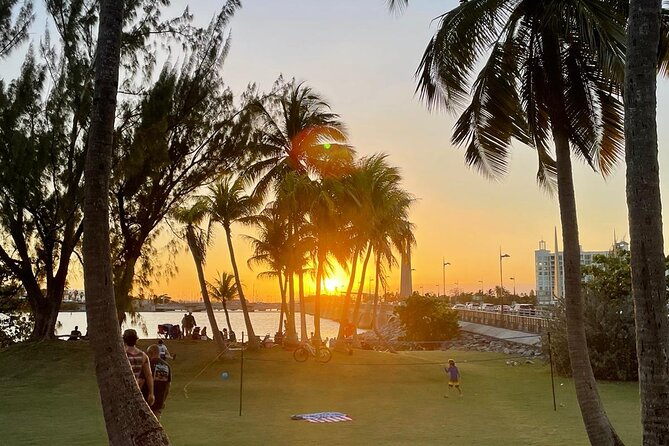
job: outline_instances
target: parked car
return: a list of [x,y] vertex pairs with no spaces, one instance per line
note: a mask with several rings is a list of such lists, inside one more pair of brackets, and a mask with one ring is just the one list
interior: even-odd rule
[[[512,312],[512,308],[508,305],[504,305],[504,312],[506,313],[510,313]],[[492,311],[496,312],[500,312],[501,308],[501,307],[499,304],[494,306]]]
[[459,309],[466,309],[466,306],[463,304],[458,303],[458,304],[453,305],[452,309],[458,310]]
[[472,310],[479,310],[480,308],[479,304],[477,303],[475,303],[469,302],[465,304],[467,309]]
[[488,303],[483,303],[482,305],[481,303],[480,309],[483,311],[494,311],[495,305]]
[[513,308],[512,306],[512,311],[520,315],[526,316],[530,316],[534,315],[536,311],[535,310],[534,305],[530,304],[514,304]]

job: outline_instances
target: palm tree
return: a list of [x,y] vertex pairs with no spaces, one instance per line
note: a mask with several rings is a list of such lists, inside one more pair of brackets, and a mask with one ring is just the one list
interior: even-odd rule
[[122,29],[125,2],[120,0],[102,0],[100,4],[97,54],[95,65],[95,84],[85,170],[84,219],[83,249],[84,261],[84,278],[86,290],[86,307],[90,340],[94,356],[96,374],[109,443],[113,445],[140,444],[149,445],[168,445],[169,441],[163,429],[146,404],[137,386],[124,350],[115,309],[111,257],[109,223],[109,186],[116,101],[119,73]]
[[292,81],[287,83],[279,77],[270,96],[249,105],[249,109],[254,110],[258,120],[257,127],[262,129],[259,143],[261,159],[249,166],[246,173],[251,177],[258,180],[254,190],[255,195],[265,196],[267,192],[274,188],[291,172],[313,175],[320,177],[340,177],[349,170],[353,155],[353,151],[347,142],[346,131],[337,114],[331,112],[330,107],[324,99],[305,84]]
[[389,262],[393,261],[387,238],[394,230],[390,224],[398,225],[407,219],[408,208],[412,199],[400,188],[401,178],[398,168],[389,166],[386,154],[379,154],[360,159],[356,168],[344,181],[344,189],[348,204],[350,227],[348,236],[353,245],[353,255],[351,277],[343,307],[340,323],[339,337],[343,336],[343,328],[348,321],[348,307],[350,303],[350,293],[356,273],[357,257],[366,250],[363,262],[357,297],[353,311],[352,322],[357,325],[368,264],[372,253],[376,250],[379,263],[382,255]]
[[266,264],[270,269],[258,274],[258,278],[269,277],[277,277],[281,299],[281,308],[278,329],[278,333],[283,333],[282,327],[284,314],[287,314],[286,287],[284,280],[288,254],[287,237],[288,231],[286,221],[273,203],[269,203],[261,213],[253,217],[252,222],[259,233],[256,237],[246,236],[252,245],[253,253],[247,262],[250,269],[257,264]]
[[[605,174],[609,172],[622,153],[622,105],[618,96],[624,57],[624,2],[580,1],[470,0],[440,17],[438,30],[428,44],[417,73],[420,94],[430,106],[462,107],[470,94],[469,82],[484,54],[489,56],[471,86],[471,101],[456,123],[452,141],[466,147],[466,162],[488,176],[497,177],[505,172],[512,138],[536,149],[539,161],[538,180],[551,188],[556,179],[563,234],[568,340],[570,357],[577,396],[587,433],[592,444],[621,444],[603,408],[590,363],[585,334],[581,293],[580,251],[576,206],[572,175],[571,151]],[[405,6],[409,0],[389,0],[390,7]],[[555,148],[555,161],[550,152],[550,137]]]
[[[657,125],[656,73],[659,67],[655,57],[659,53],[663,74],[667,75],[666,53],[668,49],[666,34],[662,29],[661,14],[661,3],[645,0],[631,0],[630,4],[626,58],[625,89],[626,184],[632,257],[631,262],[633,293],[635,304],[636,333],[644,445],[668,444],[669,440],[669,402],[666,397],[669,393],[669,368],[667,354],[669,334],[669,322],[666,315],[666,295],[662,214],[659,180]],[[662,18],[666,23],[667,15],[662,13]]]
[[[253,194],[262,198],[270,191],[278,192],[280,186],[291,195],[289,185],[298,185],[305,177],[314,176],[318,178],[333,177],[340,177],[349,170],[354,150],[347,144],[345,130],[337,115],[331,112],[330,107],[322,97],[306,85],[295,81],[287,82],[279,77],[271,94],[250,106],[255,109],[258,121],[258,127],[262,129],[258,146],[261,150],[261,159],[247,168],[246,175],[257,181]],[[295,244],[299,238],[300,227],[303,223],[296,206],[288,206],[288,238]],[[303,274],[303,269],[298,265],[301,254],[296,254],[294,267],[286,269],[286,277],[290,302],[294,302],[294,273]],[[289,343],[297,340],[294,317],[294,304],[290,304],[287,335]],[[286,201],[282,201],[282,208],[286,205]]]
[[344,230],[345,225],[341,210],[341,203],[338,199],[341,195],[340,189],[341,183],[338,179],[334,180],[326,178],[321,180],[311,182],[310,198],[311,204],[307,215],[309,219],[308,230],[312,239],[312,262],[315,266],[316,274],[315,279],[316,283],[314,311],[314,336],[317,342],[321,341],[320,328],[321,300],[321,285],[328,272],[332,267],[330,258],[334,257],[342,265],[346,266],[346,261],[350,255],[350,245],[345,243]]
[[217,300],[221,301],[224,311],[229,332],[233,331],[231,324],[227,307],[227,302],[239,297],[234,275],[224,272],[216,280],[214,284],[208,284],[212,296]]
[[175,221],[183,226],[183,234],[179,234],[185,237],[196,267],[201,293],[209,321],[213,337],[220,352],[222,352],[228,349],[221,335],[213,310],[204,273],[203,267],[206,259],[206,253],[209,242],[209,231],[203,230],[200,226],[209,214],[208,203],[204,200],[196,200],[191,206],[183,206],[174,210],[172,217]]
[[231,225],[236,222],[247,223],[252,222],[252,218],[259,204],[259,200],[245,193],[245,180],[240,177],[234,179],[230,176],[223,176],[213,185],[209,187],[208,206],[212,221],[221,224],[225,231],[232,266],[235,278],[237,290],[242,308],[249,341],[249,348],[258,349],[260,345],[256,336],[250,319],[248,307],[242,287],[233,247]]

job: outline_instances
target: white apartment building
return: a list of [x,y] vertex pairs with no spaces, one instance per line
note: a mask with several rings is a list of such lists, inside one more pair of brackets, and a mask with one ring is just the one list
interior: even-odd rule
[[[557,296],[564,298],[564,269],[563,252],[557,250],[557,237],[555,243],[556,250],[552,252],[546,248],[546,242],[542,240],[539,243],[539,249],[535,251],[535,262],[536,294],[539,305],[545,305],[554,304]],[[581,251],[580,262],[583,266],[591,264],[595,255],[608,255],[610,251]],[[625,250],[629,250],[629,245],[625,242],[617,242],[615,245],[617,249]],[[557,253],[557,264],[556,261],[556,251]],[[557,276],[558,280],[554,280]]]

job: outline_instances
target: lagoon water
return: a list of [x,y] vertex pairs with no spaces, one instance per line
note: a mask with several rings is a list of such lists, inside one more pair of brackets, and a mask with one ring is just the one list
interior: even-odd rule
[[[131,323],[130,318],[123,324],[122,329],[135,328],[141,338],[157,338],[157,326],[164,323],[179,324],[185,313],[181,311],[176,312],[139,312],[140,319]],[[273,337],[278,328],[280,312],[276,311],[264,311],[262,312],[251,312],[250,316],[256,335],[263,337],[267,334]],[[87,323],[85,312],[60,312],[56,329],[56,335],[68,335],[77,325],[82,333],[86,332]],[[246,331],[242,311],[229,311],[231,326],[240,339],[242,331]],[[331,338],[337,335],[339,324],[331,320],[321,319],[321,338]],[[211,337],[211,330],[206,312],[194,312],[193,314],[199,327],[207,327],[207,332]],[[214,313],[220,330],[227,326],[224,311],[215,311]],[[307,313],[306,317],[307,333],[311,333],[313,329],[313,317]],[[296,316],[297,332],[300,333],[300,319],[299,312]]]

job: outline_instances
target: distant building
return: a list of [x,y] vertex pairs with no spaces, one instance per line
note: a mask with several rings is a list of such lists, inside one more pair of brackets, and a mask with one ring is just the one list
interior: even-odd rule
[[412,281],[412,277],[411,256],[410,252],[402,255],[401,264],[400,291],[400,298],[405,298],[411,296],[413,292]]
[[[563,252],[558,250],[557,235],[556,231],[555,240],[555,248],[553,252],[547,249],[545,241],[541,240],[539,243],[539,249],[535,251],[535,264],[536,292],[537,300],[539,305],[545,305],[554,304],[556,297],[564,298],[564,269]],[[581,265],[585,266],[593,263],[594,256],[599,255],[609,255],[610,251],[585,251],[581,250],[580,259]],[[614,245],[615,249],[629,251],[629,244],[626,242],[616,242]],[[557,263],[556,260],[556,252],[557,254]],[[554,280],[557,276],[558,280]]]

